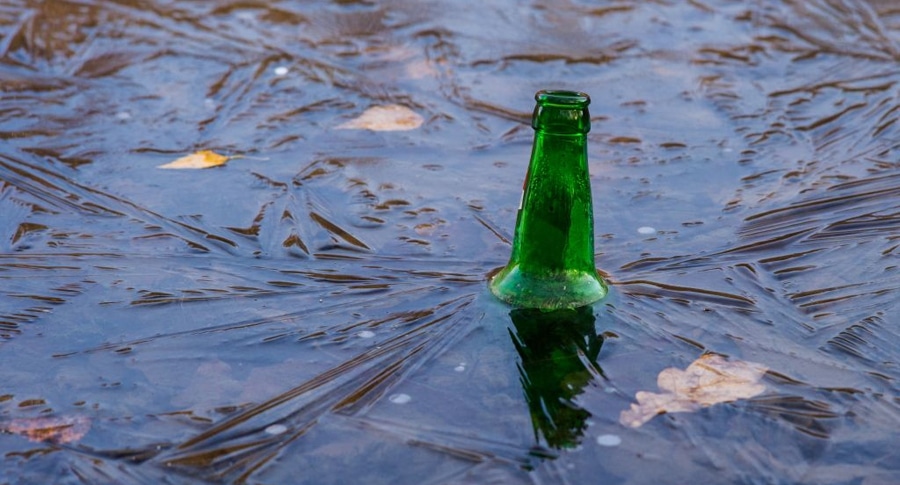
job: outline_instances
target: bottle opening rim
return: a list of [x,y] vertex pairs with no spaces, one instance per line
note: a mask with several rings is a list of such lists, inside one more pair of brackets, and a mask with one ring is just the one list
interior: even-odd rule
[[573,108],[580,108],[587,107],[590,103],[590,96],[584,92],[565,90],[540,90],[535,95],[535,99],[537,103],[546,106],[557,106]]

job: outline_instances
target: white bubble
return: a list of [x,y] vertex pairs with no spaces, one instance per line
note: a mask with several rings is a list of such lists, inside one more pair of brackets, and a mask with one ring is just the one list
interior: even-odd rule
[[618,435],[608,434],[597,436],[596,441],[598,445],[608,447],[613,447],[617,446],[621,444],[622,440]]
[[274,69],[274,74],[277,76],[284,76],[288,74],[289,70],[289,68],[284,66],[279,66]]
[[357,332],[357,336],[365,339],[372,338],[376,335],[375,332],[367,330]]
[[394,394],[389,397],[390,402],[397,404],[405,404],[411,402],[411,396],[402,393],[400,394]]
[[642,226],[637,229],[637,232],[641,234],[647,235],[654,234],[657,232],[655,228],[648,226]]
[[251,22],[255,21],[255,16],[252,12],[248,11],[240,11],[234,16],[240,20],[244,22]]
[[464,372],[466,369],[465,363],[460,363],[453,369],[457,372]]
[[115,114],[115,117],[119,120],[124,121],[128,120],[132,118],[132,116],[129,112],[125,111],[120,111]]
[[288,428],[281,424],[273,424],[264,429],[266,433],[272,435],[278,435],[282,434],[286,432]]

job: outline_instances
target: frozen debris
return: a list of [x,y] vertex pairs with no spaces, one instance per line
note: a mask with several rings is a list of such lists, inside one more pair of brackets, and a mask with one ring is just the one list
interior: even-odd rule
[[91,422],[89,418],[84,416],[60,416],[58,417],[44,417],[16,419],[0,424],[0,430],[4,430],[9,433],[23,436],[33,442],[47,442],[59,444],[75,442],[81,439],[91,429]]
[[663,369],[656,380],[663,393],[637,392],[636,398],[638,402],[620,414],[620,424],[632,427],[639,427],[658,414],[680,412],[692,412],[715,404],[750,398],[760,394],[765,391],[765,385],[759,382],[768,369],[760,364],[741,361],[730,361],[721,356],[713,354],[705,354],[692,363],[684,370],[673,368]]
[[408,78],[413,79],[436,78],[441,74],[435,66],[436,63],[429,59],[422,57],[421,51],[405,45],[399,45],[395,46],[391,46],[375,58],[379,61],[391,65],[393,72],[397,72],[397,66],[401,67],[404,75]]
[[166,164],[158,166],[158,168],[165,169],[204,169],[223,165],[231,158],[226,156],[218,154],[209,150],[202,150],[189,155],[185,156]]
[[405,106],[399,105],[387,105],[383,106],[374,106],[367,109],[358,117],[337,126],[338,129],[366,129],[376,131],[406,131],[415,129],[419,127],[423,124],[424,120],[421,116]]

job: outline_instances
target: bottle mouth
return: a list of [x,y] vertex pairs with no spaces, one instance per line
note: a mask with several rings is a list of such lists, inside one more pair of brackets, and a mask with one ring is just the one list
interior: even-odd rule
[[535,99],[537,103],[543,106],[552,106],[570,108],[582,108],[587,107],[590,103],[590,96],[583,92],[563,90],[540,90],[535,95]]
[[540,90],[535,95],[536,104],[532,119],[532,127],[540,132],[564,135],[574,135],[585,134],[590,131],[590,117],[588,107],[591,98],[586,93],[566,90]]

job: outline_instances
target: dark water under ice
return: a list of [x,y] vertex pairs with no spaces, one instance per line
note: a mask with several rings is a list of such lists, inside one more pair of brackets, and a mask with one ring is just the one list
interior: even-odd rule
[[[900,320],[900,5],[891,0],[449,2],[427,1],[311,1],[21,0],[0,3],[0,428],[0,483],[312,483],[577,483],[900,484]],[[590,144],[598,265],[612,285],[608,300],[562,317],[569,325],[557,326],[539,314],[509,311],[486,291],[485,275],[505,263],[532,137],[528,122],[536,89],[578,89],[593,96]],[[656,379],[665,368],[683,369],[705,354],[765,366],[760,395],[654,417],[638,428],[620,422],[639,392],[660,392]],[[401,105],[423,117],[422,126],[406,131],[338,129],[373,106]],[[204,148],[235,157],[224,166],[205,170],[160,170],[158,166]]]

